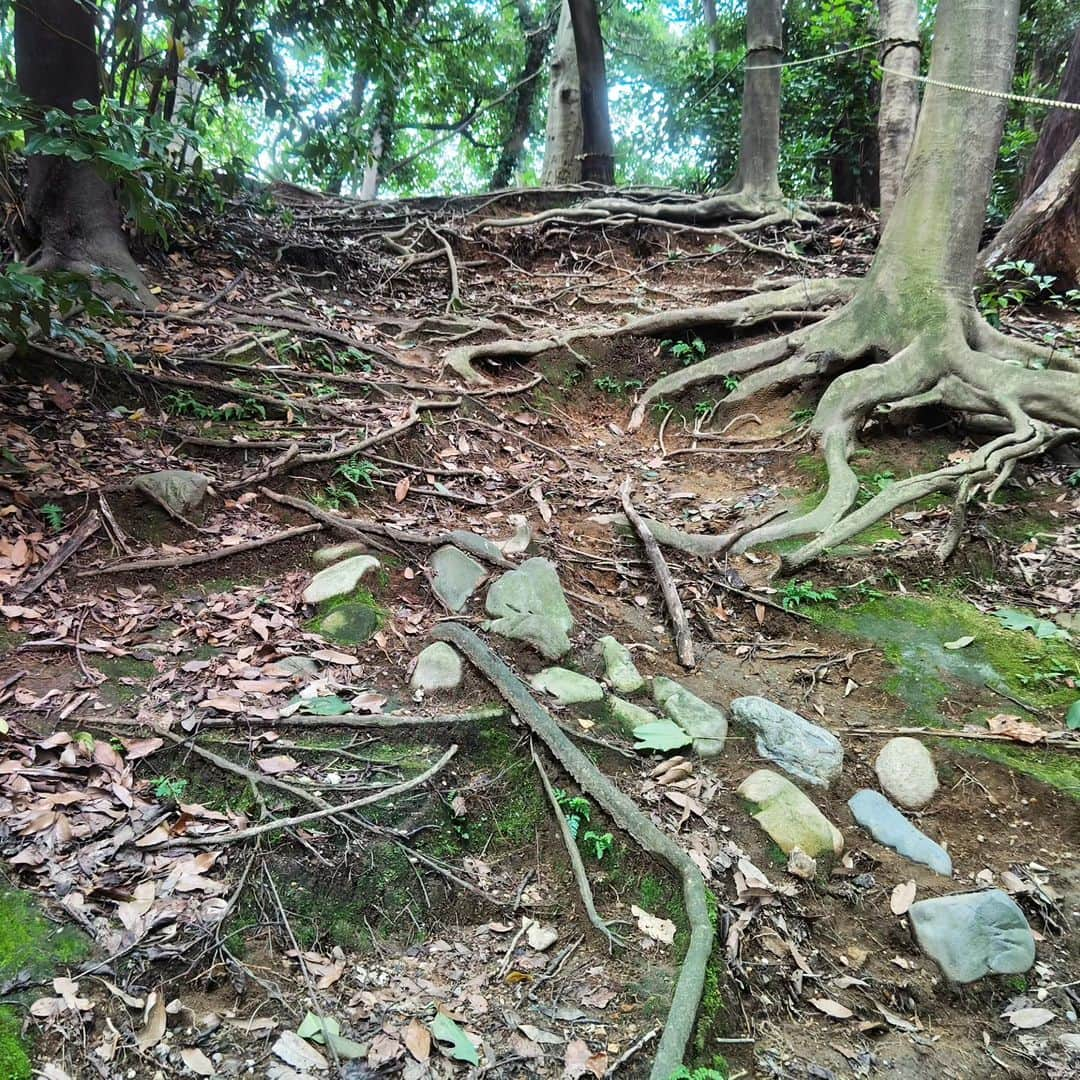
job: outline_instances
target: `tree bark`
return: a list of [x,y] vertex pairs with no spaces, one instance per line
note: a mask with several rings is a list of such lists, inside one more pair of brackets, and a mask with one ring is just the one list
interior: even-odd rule
[[780,200],[782,196],[778,178],[781,85],[782,39],[782,0],[748,0],[746,19],[747,54],[744,71],[739,159],[735,177],[727,189],[764,201]]
[[581,162],[582,167],[581,178],[584,182],[591,182],[610,186],[614,183],[614,148],[610,122],[604,48],[596,0],[569,0],[578,65],[583,135]]
[[509,186],[520,162],[525,143],[532,129],[533,111],[540,80],[538,76],[550,45],[553,30],[552,21],[547,12],[541,12],[539,20],[533,16],[527,0],[518,0],[517,8],[519,21],[525,39],[526,49],[525,60],[513,102],[513,115],[509,132],[491,179],[490,188],[494,190]]
[[393,136],[393,127],[396,110],[396,88],[384,92],[380,99],[372,135],[368,162],[363,171],[360,194],[361,200],[374,200],[377,196],[382,177],[382,164]]
[[881,85],[881,99],[878,121],[880,208],[881,226],[885,226],[897,199],[906,163],[915,132],[919,109],[919,84],[909,76],[919,74],[920,58],[918,11],[918,0],[880,0],[880,35],[884,40],[881,51],[881,61],[884,68]]
[[703,0],[703,19],[706,29],[706,43],[709,54],[714,57],[718,51],[718,44],[716,38],[716,29],[717,17],[715,0]]
[[[99,267],[124,277],[137,291],[140,302],[150,307],[156,304],[127,248],[114,192],[92,163],[58,156],[34,155],[28,159],[27,191],[24,212],[31,251],[26,264],[36,271],[65,270],[89,275]],[[101,98],[94,12],[75,0],[26,0],[15,7],[15,53],[18,88],[42,109],[57,108],[71,113],[75,101],[84,99],[96,105]],[[128,296],[109,287],[104,290],[120,300]]]
[[561,186],[580,182],[583,133],[577,54],[570,9],[569,0],[562,0],[551,67],[545,149],[541,181],[544,186]]
[[[1044,181],[1080,134],[1080,111],[1063,109],[1053,109],[1046,115],[1041,128],[1037,144],[1020,192],[1022,200],[1033,193]],[[1080,102],[1080,25],[1078,27],[1070,48],[1058,96],[1061,101]]]

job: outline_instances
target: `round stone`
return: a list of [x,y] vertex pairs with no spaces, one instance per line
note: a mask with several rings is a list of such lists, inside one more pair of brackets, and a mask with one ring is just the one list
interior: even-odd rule
[[896,803],[908,809],[920,809],[929,803],[938,789],[938,780],[935,764],[929,751],[919,740],[909,737],[896,737],[886,743],[876,759],[875,768],[881,788]]

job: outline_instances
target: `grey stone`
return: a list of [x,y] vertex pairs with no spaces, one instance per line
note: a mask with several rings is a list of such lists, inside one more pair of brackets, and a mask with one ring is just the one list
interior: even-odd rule
[[817,786],[827,786],[841,773],[843,762],[843,748],[835,735],[801,716],[762,697],[749,696],[736,699],[730,705],[731,719],[754,728],[757,734],[756,748],[759,755],[773,762],[795,777]]
[[352,593],[368,570],[379,567],[379,560],[369,555],[356,555],[334,564],[315,574],[302,594],[303,602],[310,604],[316,604]]
[[641,726],[657,721],[656,715],[643,707],[616,696],[611,696],[608,700],[611,718],[617,723],[621,731],[629,738],[635,738],[634,731]]
[[429,645],[418,654],[409,685],[415,690],[422,690],[428,693],[444,689],[456,689],[462,681],[463,669],[461,657],[450,645],[444,642],[436,642]]
[[716,757],[722,752],[727,733],[728,723],[726,714],[722,709],[702,700],[678,683],[665,677],[656,677],[653,681],[652,691],[654,699],[666,715],[691,736],[694,752],[703,757]]
[[797,848],[813,859],[823,855],[839,855],[843,849],[843,837],[839,831],[804,793],[786,778],[770,770],[761,769],[754,772],[739,785],[736,793],[752,805],[752,816],[782,850],[789,855]]
[[554,566],[549,560],[537,557],[527,560],[520,567],[501,576],[487,592],[486,611],[495,618],[485,624],[485,628],[506,637],[528,643],[548,659],[556,660],[570,650],[569,632],[573,627],[573,618],[568,606]]
[[133,481],[135,488],[180,516],[190,516],[203,503],[209,484],[209,478],[198,472],[177,469],[137,475]]
[[645,681],[637,669],[630,653],[615,637],[608,635],[599,640],[605,667],[605,675],[612,688],[620,694],[635,694],[644,687]]
[[357,601],[347,601],[334,608],[321,619],[318,625],[318,632],[324,636],[341,643],[356,645],[366,643],[379,628],[379,615],[370,605]]
[[532,676],[529,681],[534,688],[551,695],[561,704],[574,704],[601,700],[604,695],[603,687],[593,679],[563,667],[549,667]]
[[890,740],[884,745],[875,762],[875,769],[881,787],[893,801],[908,809],[919,809],[930,802],[939,787],[935,764],[929,750],[917,739],[910,737],[898,737]]
[[926,865],[939,874],[948,877],[952,876],[952,865],[950,857],[943,847],[920,831],[881,794],[869,789],[862,789],[848,800],[848,806],[859,825],[865,829],[880,843],[895,850],[907,859]]
[[918,901],[911,905],[908,914],[918,943],[924,952],[936,961],[947,978],[958,983],[972,982],[989,974],[1019,974],[1031,969],[1035,959],[1035,941],[1023,912],[1005,892],[996,889],[983,892],[967,893]]
[[497,563],[504,558],[502,551],[494,542],[476,533],[466,530],[453,530],[448,534],[448,538],[453,545],[464,551],[477,556],[488,561]]
[[434,552],[430,560],[432,575],[432,586],[440,601],[452,612],[459,612],[487,576],[487,572],[476,560],[451,545],[445,545]]
[[371,549],[362,541],[354,540],[345,542],[335,545],[321,548],[314,552],[311,557],[314,564],[321,568],[326,567],[352,556],[366,554]]
[[292,655],[280,658],[274,662],[273,666],[285,674],[292,676],[300,676],[305,677],[318,675],[319,667],[317,662],[308,657]]

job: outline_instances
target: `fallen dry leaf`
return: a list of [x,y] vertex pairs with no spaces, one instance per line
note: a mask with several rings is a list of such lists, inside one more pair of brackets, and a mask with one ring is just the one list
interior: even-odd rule
[[416,1061],[423,1063],[429,1061],[431,1048],[431,1036],[427,1027],[418,1019],[414,1017],[403,1030],[402,1035],[405,1047]]
[[986,722],[988,729],[991,733],[1002,735],[1019,742],[1027,744],[1035,744],[1044,740],[1048,733],[1045,729],[1025,721],[1018,716],[1007,714],[999,714],[989,718]]
[[181,1057],[187,1067],[198,1076],[211,1077],[215,1075],[215,1069],[208,1057],[198,1048],[191,1047],[180,1050]]
[[582,1039],[573,1039],[567,1046],[564,1059],[564,1077],[568,1080],[575,1080],[587,1072],[602,1080],[607,1070],[607,1056],[603,1053],[593,1053],[586,1042]]
[[811,1000],[810,1003],[821,1012],[831,1017],[838,1019],[849,1019],[855,1014],[848,1008],[835,1000],[827,998],[816,998]]
[[904,915],[909,909],[914,900],[917,891],[916,883],[912,880],[894,886],[890,898],[890,908],[893,914],[899,916]]
[[631,905],[631,912],[635,917],[640,930],[653,940],[666,944],[673,944],[676,928],[674,922],[658,917],[647,912],[635,905]]

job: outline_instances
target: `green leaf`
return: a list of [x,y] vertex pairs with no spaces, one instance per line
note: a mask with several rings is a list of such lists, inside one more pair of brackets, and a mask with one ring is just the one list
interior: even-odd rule
[[1065,720],[1065,725],[1068,730],[1080,730],[1080,698],[1069,707],[1066,713]]
[[[453,1059],[479,1065],[479,1056],[476,1046],[462,1029],[448,1016],[438,1011],[429,1027],[432,1035],[440,1045],[440,1049]],[[449,1048],[442,1045],[446,1043],[451,1044]]]
[[1006,629],[1017,631],[1032,630],[1038,639],[1069,638],[1068,633],[1050,621],[1010,608],[997,609],[993,614]]
[[98,151],[98,157],[126,171],[133,172],[138,170],[147,164],[145,159],[110,148],[105,148]]
[[675,749],[685,746],[692,742],[691,737],[680,727],[669,719],[663,718],[640,726],[634,729],[633,734],[636,740],[634,748],[638,750],[646,749],[663,751]]
[[331,1016],[324,1019],[309,1011],[297,1029],[297,1036],[330,1047],[340,1058],[362,1058],[367,1056],[368,1047],[341,1035],[339,1022]]
[[309,715],[320,716],[337,716],[344,715],[352,711],[351,705],[335,694],[311,699],[305,699],[298,711]]

